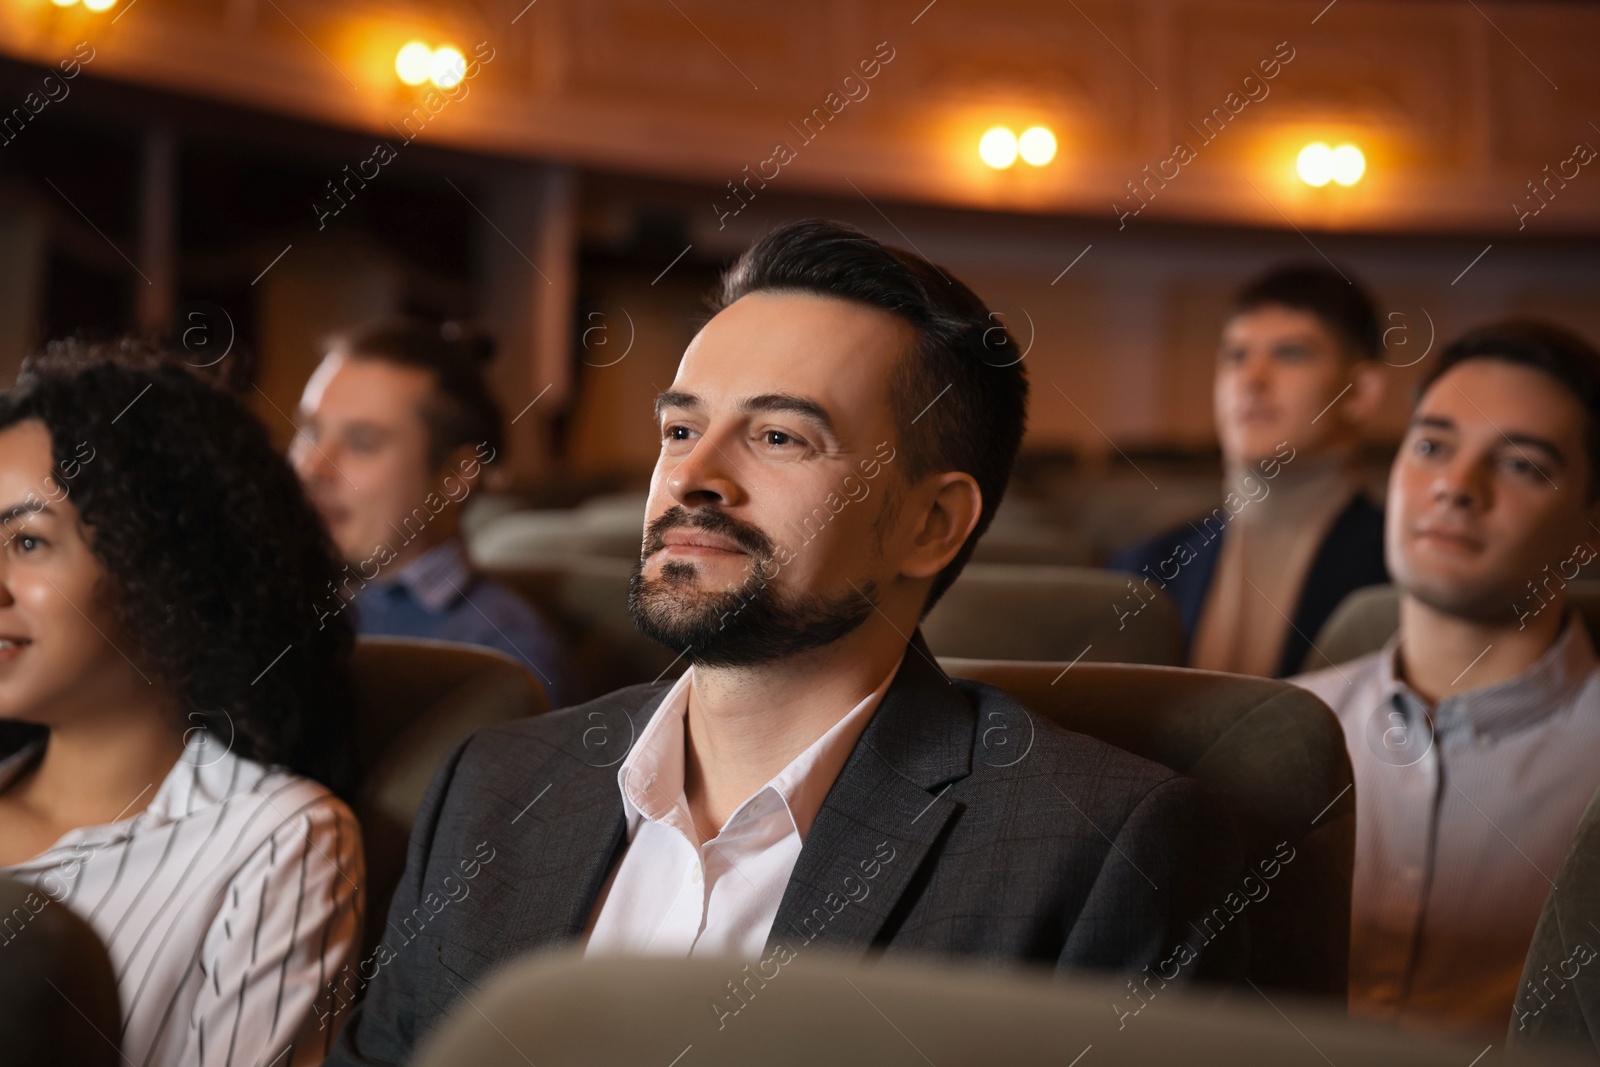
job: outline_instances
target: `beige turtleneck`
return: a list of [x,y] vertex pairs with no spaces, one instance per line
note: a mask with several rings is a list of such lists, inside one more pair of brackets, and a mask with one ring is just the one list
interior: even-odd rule
[[1266,677],[1274,677],[1307,574],[1331,525],[1361,487],[1361,477],[1346,449],[1320,457],[1300,456],[1282,466],[1276,478],[1268,480],[1257,469],[1230,467],[1223,481],[1224,496],[1234,493],[1231,517],[1191,647],[1191,667]]

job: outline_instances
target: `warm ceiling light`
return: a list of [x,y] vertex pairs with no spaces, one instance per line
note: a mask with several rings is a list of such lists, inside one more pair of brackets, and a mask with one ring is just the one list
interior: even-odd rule
[[1322,187],[1333,181],[1345,186],[1351,186],[1358,182],[1364,174],[1366,166],[1364,155],[1357,146],[1347,143],[1334,148],[1323,142],[1315,142],[1305,146],[1298,155],[1296,167],[1299,177],[1306,183],[1315,187]]
[[466,65],[464,57],[460,51],[450,46],[442,46],[432,52],[429,67],[429,75],[434,84],[440,88],[449,88],[464,80]]
[[1331,172],[1333,180],[1342,185],[1349,186],[1353,185],[1361,179],[1366,169],[1366,162],[1363,154],[1359,148],[1349,143],[1336,147],[1331,154]]
[[1018,151],[1025,162],[1035,166],[1045,166],[1056,156],[1057,144],[1055,136],[1048,127],[1036,126],[1024,131],[1018,139]]
[[420,41],[412,41],[403,46],[396,55],[395,68],[398,76],[405,84],[415,86],[421,84],[429,79],[434,52],[428,45]]
[[57,7],[69,7],[74,5],[78,0],[51,0]]
[[88,10],[98,12],[107,10],[114,6],[117,0],[83,0],[84,5]]
[[1009,128],[998,126],[987,131],[980,140],[978,148],[980,157],[985,164],[994,169],[1004,169],[1013,165],[1018,154],[1018,138]]
[[1334,172],[1333,151],[1325,142],[1315,142],[1305,146],[1298,155],[1296,167],[1299,176],[1306,184],[1316,187],[1325,186],[1333,177]]

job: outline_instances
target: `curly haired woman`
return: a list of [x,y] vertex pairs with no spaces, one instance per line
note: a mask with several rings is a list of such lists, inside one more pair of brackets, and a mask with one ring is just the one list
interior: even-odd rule
[[319,628],[314,606],[338,571],[334,551],[290,470],[244,405],[152,351],[68,344],[26,362],[15,386],[0,397],[0,721],[31,736],[0,763],[0,871],[35,888],[27,910],[64,906],[88,921],[104,942],[116,973],[122,1009],[121,1053],[132,1065],[319,1064],[332,1038],[321,1003],[328,980],[358,951],[365,891],[360,828],[336,793],[348,772],[350,627],[335,619]]

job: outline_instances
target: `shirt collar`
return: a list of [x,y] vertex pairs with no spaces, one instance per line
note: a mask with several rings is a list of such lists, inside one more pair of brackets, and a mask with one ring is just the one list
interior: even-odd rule
[[[618,783],[630,832],[642,817],[673,826],[693,842],[698,837],[687,811],[684,793],[685,721],[694,669],[692,664],[669,690],[618,771]],[[873,714],[892,683],[906,654],[905,649],[879,685],[734,811],[729,824],[766,792],[774,793],[786,808],[792,825],[803,842],[826,797]]]
[[441,612],[461,598],[473,575],[460,536],[454,535],[427,549],[405,566],[384,586],[388,589],[403,587],[420,605],[433,612]]
[[[1537,724],[1568,704],[1575,691],[1582,685],[1599,662],[1583,621],[1577,613],[1571,611],[1558,639],[1543,655],[1520,674],[1490,686],[1468,690],[1448,696],[1433,709],[1432,719],[1442,732],[1459,722],[1467,726],[1475,736],[1494,739]],[[1426,702],[1399,677],[1399,636],[1398,631],[1384,646],[1379,656],[1380,690],[1385,703],[1397,697],[1418,708],[1426,708]]]
[[[227,742],[201,727],[188,731],[184,750],[160,783],[150,783],[155,792],[145,809],[135,816],[70,830],[36,858],[47,865],[56,862],[50,853],[68,846],[89,845],[97,847],[129,839],[137,833],[165,826],[223,801],[240,790],[252,786],[268,769],[240,758],[232,752]],[[0,762],[0,791],[7,787],[42,755],[47,739],[35,740]],[[129,803],[130,808],[148,793],[148,789]]]

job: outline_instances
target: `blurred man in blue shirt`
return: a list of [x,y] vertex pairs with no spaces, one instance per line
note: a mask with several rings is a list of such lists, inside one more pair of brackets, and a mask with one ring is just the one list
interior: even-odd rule
[[462,333],[458,326],[399,319],[368,324],[331,340],[302,397],[290,459],[348,565],[339,589],[329,591],[322,612],[353,611],[359,633],[439,639],[495,648],[524,662],[543,683],[552,707],[562,707],[572,696],[559,642],[534,609],[505,587],[472,572],[459,531],[459,506],[481,483],[483,470],[504,448],[501,412],[483,377],[494,348],[489,338]]

